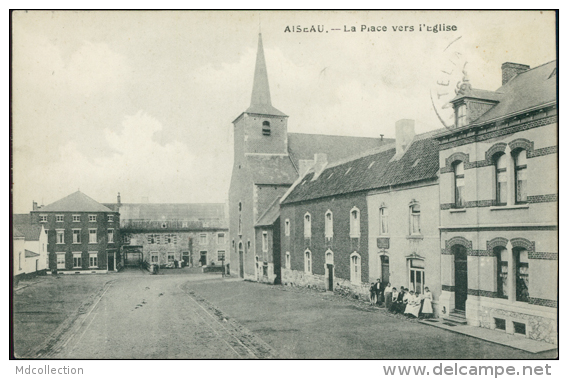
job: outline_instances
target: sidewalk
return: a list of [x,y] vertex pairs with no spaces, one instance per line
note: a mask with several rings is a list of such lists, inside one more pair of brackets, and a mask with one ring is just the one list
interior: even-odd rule
[[490,342],[533,353],[538,353],[556,350],[559,348],[552,344],[534,340],[517,335],[511,335],[501,331],[492,330],[480,327],[476,327],[467,325],[462,325],[446,323],[441,319],[430,319],[428,320],[420,320],[419,322],[423,324],[432,326],[453,332],[484,340]]

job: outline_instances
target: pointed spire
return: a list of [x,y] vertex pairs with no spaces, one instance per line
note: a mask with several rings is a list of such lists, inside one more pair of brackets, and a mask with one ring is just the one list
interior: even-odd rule
[[257,55],[253,83],[253,87],[250,106],[247,110],[247,112],[252,113],[266,114],[284,116],[284,114],[272,106],[265,58],[264,53],[261,33],[259,33]]
[[251,100],[251,105],[271,105],[271,101],[266,65],[264,54],[261,34],[259,32],[257,55],[254,78],[252,95]]

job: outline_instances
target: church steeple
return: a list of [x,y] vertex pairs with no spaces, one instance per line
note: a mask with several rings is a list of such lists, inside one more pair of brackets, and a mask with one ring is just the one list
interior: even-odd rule
[[264,54],[261,34],[259,32],[257,55],[253,83],[253,87],[250,107],[245,111],[248,113],[264,114],[269,115],[284,116],[286,115],[272,106],[271,101],[266,64]]

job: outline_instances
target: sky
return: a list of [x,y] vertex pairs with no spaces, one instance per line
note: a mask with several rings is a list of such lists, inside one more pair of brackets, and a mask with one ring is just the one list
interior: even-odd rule
[[[99,202],[114,202],[119,191],[123,202],[140,202],[143,196],[156,203],[224,202],[227,198],[233,159],[233,120],[249,107],[259,29],[263,40],[273,106],[289,116],[288,132],[394,138],[394,124],[398,119],[415,119],[417,134],[441,128],[452,118],[444,104],[465,73],[474,88],[497,90],[501,84],[501,64],[507,61],[535,66],[557,59],[554,12],[492,12],[342,11],[287,12],[62,11],[31,11],[12,13],[12,98],[13,210],[17,214],[31,211],[33,201],[47,205],[79,189]],[[296,32],[313,26],[323,33]],[[443,25],[444,31],[427,31],[435,25]]]

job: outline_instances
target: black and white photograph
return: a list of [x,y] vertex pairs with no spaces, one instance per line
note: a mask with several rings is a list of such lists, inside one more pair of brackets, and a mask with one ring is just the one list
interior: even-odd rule
[[[558,12],[553,10],[480,11],[258,11],[12,10],[10,24],[10,356],[19,374],[84,374],[78,360],[233,360],[238,359],[383,360],[375,370],[378,376],[403,375],[412,362],[387,362],[391,360],[429,360],[417,375],[483,375],[478,366],[485,365],[486,375],[551,375],[551,361],[558,359],[559,320],[558,145]],[[491,366],[491,360],[512,361],[511,366]]]

